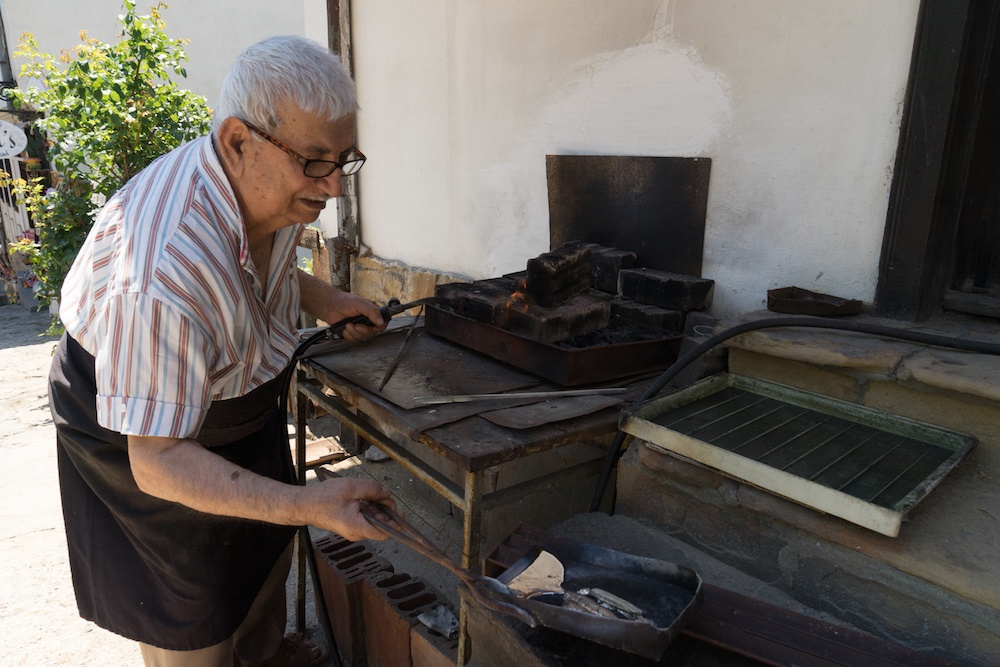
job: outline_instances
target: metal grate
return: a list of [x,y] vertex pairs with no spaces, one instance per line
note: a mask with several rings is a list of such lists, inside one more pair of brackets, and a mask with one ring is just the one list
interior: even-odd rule
[[925,478],[953,455],[951,450],[911,438],[886,432],[876,428],[732,387],[681,407],[652,421],[670,429],[797,476],[886,508],[895,508]]
[[709,378],[678,392],[639,407],[622,421],[622,430],[663,449],[709,465],[725,473],[811,507],[839,516],[887,535],[897,535],[902,516],[921,499],[974,447],[976,439],[854,404],[838,401],[781,385],[724,374]]

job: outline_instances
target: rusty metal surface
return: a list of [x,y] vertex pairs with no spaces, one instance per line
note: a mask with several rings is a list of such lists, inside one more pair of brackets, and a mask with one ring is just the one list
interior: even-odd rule
[[417,328],[407,346],[406,361],[400,365],[382,391],[378,393],[378,388],[391,362],[406,334],[398,329],[376,337],[343,352],[314,357],[313,362],[348,379],[359,387],[379,395],[406,410],[421,407],[413,398],[423,396],[448,395],[468,393],[495,393],[536,386],[540,380],[533,375],[511,368],[453,345],[448,345],[428,334],[424,328]]
[[614,380],[658,369],[665,369],[676,360],[683,336],[679,334],[656,340],[595,346],[587,348],[565,348],[536,341],[491,325],[460,316],[445,309],[430,306],[427,311],[425,329],[431,333],[556,383],[561,386],[577,386]]
[[619,397],[594,395],[552,399],[527,405],[483,412],[481,416],[485,419],[500,426],[516,429],[525,429],[560,421],[593,413],[603,409],[622,405],[622,401]]
[[[531,429],[513,429],[494,424],[479,416],[481,412],[499,408],[495,402],[462,403],[407,408],[416,394],[484,393],[484,387],[493,391],[553,388],[534,376],[417,329],[405,359],[381,394],[376,389],[403,333],[396,332],[330,354],[304,360],[301,364],[306,373],[334,391],[340,401],[364,414],[372,424],[392,438],[413,440],[458,465],[461,469],[473,472],[567,444],[582,442],[608,443],[617,429],[619,410],[613,406],[554,423],[546,423]],[[626,403],[635,401],[650,381],[647,376],[624,384],[629,392],[618,396]],[[504,407],[536,403],[532,398],[513,401]]]

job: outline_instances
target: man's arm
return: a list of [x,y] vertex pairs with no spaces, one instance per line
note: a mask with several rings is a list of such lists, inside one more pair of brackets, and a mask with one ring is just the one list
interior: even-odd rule
[[360,512],[362,500],[371,500],[392,506],[391,496],[386,488],[372,481],[343,478],[307,486],[286,484],[251,472],[228,461],[189,439],[128,436],[128,452],[133,475],[140,490],[156,497],[175,502],[205,513],[243,518],[285,525],[311,525],[338,533],[349,540],[370,539],[385,539],[385,534],[370,525]]
[[373,327],[359,324],[348,324],[343,333],[344,339],[356,341],[365,339],[384,329],[386,324],[382,319],[377,306],[371,301],[350,293],[344,292],[299,269],[298,274],[302,308],[313,316],[330,324],[357,315],[364,315],[377,326]]

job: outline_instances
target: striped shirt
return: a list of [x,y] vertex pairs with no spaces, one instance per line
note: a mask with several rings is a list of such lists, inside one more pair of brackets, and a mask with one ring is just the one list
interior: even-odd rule
[[239,397],[277,376],[288,363],[296,346],[299,297],[295,258],[300,226],[281,228],[275,236],[266,292],[253,264],[236,199],[208,136],[188,143],[155,161],[106,203],[66,279],[61,296],[60,315],[68,333],[96,358],[98,423],[121,434],[186,438],[196,436],[212,401]]

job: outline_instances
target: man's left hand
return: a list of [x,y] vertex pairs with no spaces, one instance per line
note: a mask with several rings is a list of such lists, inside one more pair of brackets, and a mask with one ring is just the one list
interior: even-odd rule
[[387,323],[383,320],[378,307],[374,302],[350,293],[344,292],[311,275],[299,270],[299,281],[302,307],[313,316],[331,325],[346,319],[360,315],[367,317],[374,326],[353,323],[346,326],[341,334],[345,339],[351,341],[359,341],[385,330]]
[[364,324],[352,323],[345,326],[342,333],[343,338],[350,341],[358,341],[363,340],[385,330],[387,323],[383,320],[378,306],[373,302],[353,294],[343,292],[339,292],[338,298],[333,301],[329,309],[319,318],[331,324],[334,324],[344,319],[360,315],[367,317],[375,326],[369,326]]

